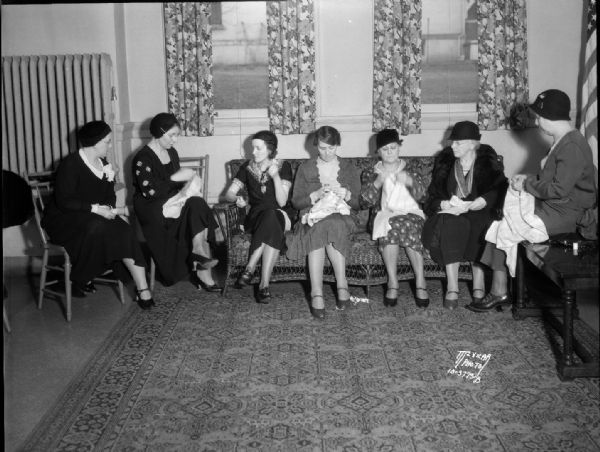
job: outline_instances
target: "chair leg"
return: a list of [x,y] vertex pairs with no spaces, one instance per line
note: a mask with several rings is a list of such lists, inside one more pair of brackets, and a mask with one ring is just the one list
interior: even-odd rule
[[123,283],[119,280],[118,279],[118,284],[119,296],[121,304],[123,305],[125,304],[124,291]]
[[151,256],[150,261],[150,289],[153,293],[154,290],[155,280],[156,267],[154,259]]
[[40,283],[38,299],[38,309],[42,309],[42,306],[47,276],[47,268],[49,253],[47,249],[44,249],[42,259],[42,263],[40,279]]
[[6,308],[3,303],[3,321],[4,327],[9,334],[11,331],[10,325],[7,313]]
[[65,260],[64,265],[65,269],[64,274],[64,278],[66,298],[66,313],[67,321],[69,322],[71,321],[72,311],[71,312],[72,306],[71,307],[72,297],[72,286],[70,277],[71,271],[71,266],[70,259],[68,255],[65,250],[64,254]]

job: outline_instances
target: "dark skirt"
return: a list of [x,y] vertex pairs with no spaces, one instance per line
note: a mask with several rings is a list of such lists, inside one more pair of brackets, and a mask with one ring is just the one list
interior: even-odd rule
[[422,239],[423,245],[429,252],[432,259],[439,265],[444,266],[450,263],[479,261],[485,246],[485,234],[492,220],[488,210],[483,209],[478,211],[470,211],[457,216],[445,213],[435,214],[427,219],[423,227]]
[[119,217],[110,220],[91,212],[54,212],[43,217],[42,224],[52,243],[63,246],[67,251],[72,263],[71,280],[76,283],[85,284],[112,267],[118,278],[125,281],[129,280],[130,276],[123,264],[121,259],[128,258],[133,259],[136,265],[144,267],[145,261],[141,248],[130,225]]
[[166,285],[171,285],[189,276],[191,269],[190,256],[193,248],[192,243],[194,237],[199,233],[207,229],[207,238],[210,243],[215,243],[215,231],[218,226],[212,210],[202,197],[190,197],[183,206],[179,218],[165,218],[162,214],[162,204],[146,202],[143,198],[137,198],[134,202],[135,211],[139,219],[146,242],[162,279]]
[[246,231],[252,235],[249,252],[251,254],[264,243],[269,246],[285,253],[287,249],[285,239],[285,219],[284,215],[280,210],[268,208],[257,211],[251,211],[251,215],[248,216],[245,222]]

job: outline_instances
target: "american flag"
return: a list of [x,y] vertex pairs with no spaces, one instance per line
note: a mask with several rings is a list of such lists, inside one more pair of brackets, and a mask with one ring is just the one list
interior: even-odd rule
[[597,65],[596,42],[596,0],[588,0],[586,45],[585,56],[585,61],[582,90],[582,121],[581,128],[592,149],[595,161],[597,165],[598,139],[597,92],[597,78],[596,73]]

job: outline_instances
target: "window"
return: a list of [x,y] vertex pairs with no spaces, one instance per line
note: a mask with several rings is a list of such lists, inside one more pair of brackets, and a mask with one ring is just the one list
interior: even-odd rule
[[[423,105],[430,104],[473,104],[472,108],[474,112],[478,96],[478,72],[476,0],[422,0],[422,32],[423,40],[422,77],[421,92]],[[464,112],[466,106],[457,107]]]
[[211,24],[215,24],[212,29],[213,49],[213,77],[215,110],[224,110],[266,109],[268,105],[268,67],[266,13],[266,1],[241,1],[239,2],[221,2],[212,4],[211,16],[215,12],[215,17],[211,18]]

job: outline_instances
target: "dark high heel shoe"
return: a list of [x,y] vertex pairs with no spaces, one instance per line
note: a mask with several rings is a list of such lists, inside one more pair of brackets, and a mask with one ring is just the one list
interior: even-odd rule
[[310,309],[311,315],[315,318],[319,320],[323,320],[325,316],[325,309],[323,308],[314,308],[312,305],[312,300],[313,300],[318,297],[323,298],[323,296],[321,295],[313,295],[315,296],[311,296],[311,305]]
[[271,294],[268,286],[267,286],[263,288],[259,288],[257,295],[257,302],[263,304],[268,304],[269,302],[269,298],[271,298]]
[[201,280],[198,276],[194,274],[192,278],[192,282],[196,286],[198,290],[202,289],[208,292],[221,292],[223,288],[224,287],[222,287],[215,283],[211,284],[208,284]]
[[[337,288],[336,309],[339,310],[344,310],[349,306],[350,302],[350,294],[348,288],[349,287],[339,287]],[[348,298],[344,299],[341,299],[340,295],[340,291],[344,291],[348,294]]]
[[396,291],[396,297],[392,298],[391,297],[387,297],[387,293],[384,297],[383,302],[384,306],[393,307],[397,305],[397,300],[398,288],[390,287],[386,289],[389,291],[392,290]]
[[237,279],[234,286],[239,289],[242,288],[250,283],[252,279],[252,273],[248,270],[247,269],[243,271],[243,272]]
[[191,253],[190,259],[190,263],[193,271],[211,269],[219,263],[218,259],[214,259],[203,256],[195,253]]
[[145,288],[146,289],[136,290],[136,296],[135,301],[137,302],[141,309],[146,310],[150,309],[151,307],[155,305],[153,298],[152,298],[145,300],[141,298],[140,294],[145,291],[147,291],[151,293],[149,289]]
[[449,294],[454,294],[459,295],[459,291],[448,290],[445,297],[443,301],[443,306],[444,308],[452,310],[458,307],[458,296],[457,299],[450,299],[448,298]]
[[419,291],[423,291],[427,294],[427,290],[426,288],[416,287],[415,292],[415,302],[417,306],[417,307],[421,307],[423,308],[428,307],[429,303],[429,296],[426,297],[428,298],[422,298],[417,295]]

